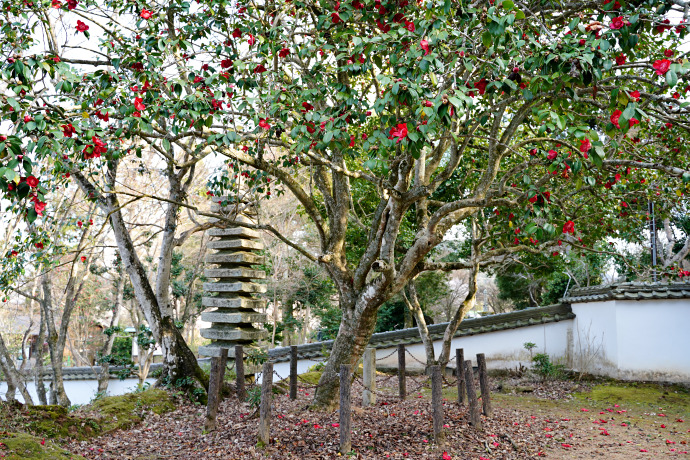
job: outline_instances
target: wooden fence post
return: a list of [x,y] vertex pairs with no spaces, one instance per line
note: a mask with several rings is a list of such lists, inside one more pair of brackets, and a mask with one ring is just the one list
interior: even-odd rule
[[431,370],[432,409],[432,411],[434,438],[436,443],[442,446],[444,439],[443,425],[444,419],[442,393],[442,380],[441,369],[439,365],[432,365]]
[[376,387],[376,352],[375,348],[369,347],[365,349],[363,357],[363,382],[364,386],[363,395],[363,406],[368,406],[376,403],[376,397],[375,393]]
[[220,348],[219,367],[219,377],[218,375],[219,383],[219,401],[222,400],[222,392],[227,363],[228,357],[228,348]]
[[483,408],[483,412],[485,416],[490,416],[492,411],[491,406],[491,400],[489,383],[487,371],[485,355],[481,353],[477,354],[477,358],[479,374],[479,378],[481,395]]
[[464,365],[464,349],[460,348],[456,350],[456,368],[457,380],[458,402],[459,405],[465,405],[465,395],[466,391],[465,388]]
[[467,394],[469,405],[469,416],[471,425],[478,429],[482,429],[482,423],[474,383],[472,361],[467,359],[464,363],[465,370],[464,368]]
[[291,355],[290,364],[290,382],[289,380],[290,388],[290,399],[294,401],[297,397],[297,387],[298,383],[297,370],[298,348],[297,346],[291,346],[290,357]]
[[270,441],[271,408],[272,398],[273,362],[269,361],[263,364],[262,375],[261,397],[260,404],[260,416],[258,432],[258,437],[259,445],[262,447],[268,446]]
[[221,366],[223,361],[222,356],[224,351],[226,359],[227,357],[227,349],[221,349],[221,357],[211,357],[211,365],[209,377],[209,386],[205,425],[203,429],[207,432],[213,431],[216,427],[217,417],[217,413],[222,385],[222,374],[223,374]]
[[235,345],[235,357],[236,381],[236,385],[237,397],[240,402],[244,402],[246,398],[245,381],[244,369],[243,354],[243,347],[240,345]]
[[403,400],[406,398],[406,381],[405,358],[405,345],[400,343],[397,347],[398,363],[398,373],[399,393],[400,399]]
[[339,413],[340,435],[340,446],[339,450],[341,454],[347,454],[352,450],[351,439],[351,416],[350,393],[350,386],[351,374],[349,365],[340,365],[340,404]]

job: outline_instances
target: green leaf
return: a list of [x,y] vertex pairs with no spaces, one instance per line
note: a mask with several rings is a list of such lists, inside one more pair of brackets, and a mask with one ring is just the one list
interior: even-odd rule
[[527,88],[522,91],[523,96],[526,101],[531,101],[534,97],[533,93],[528,89]]
[[515,16],[516,20],[521,20],[526,18],[525,13],[521,10],[516,10],[516,12]]
[[690,183],[690,172],[684,172],[682,176],[682,181],[685,183]]
[[595,146],[595,149],[590,151],[589,153],[591,157],[593,162],[597,167],[601,168],[603,165],[603,160],[604,154],[603,147],[599,146]]
[[33,207],[29,209],[27,213],[27,220],[29,223],[33,223],[36,219],[37,217],[37,213]]
[[678,77],[675,71],[671,70],[669,70],[666,74],[666,81],[670,88],[671,87],[675,86],[678,81]]
[[323,142],[327,144],[332,140],[334,133],[333,131],[327,131],[324,136],[323,141]]
[[514,7],[515,6],[512,0],[504,0],[502,3],[503,8],[507,11],[511,11]]
[[171,147],[169,140],[164,138],[162,141],[163,149],[166,151],[170,151]]
[[492,36],[490,32],[489,31],[485,31],[482,35],[482,42],[486,48],[489,48],[491,46],[492,42]]

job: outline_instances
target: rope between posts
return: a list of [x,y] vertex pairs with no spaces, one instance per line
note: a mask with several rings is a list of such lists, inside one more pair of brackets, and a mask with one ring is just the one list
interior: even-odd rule
[[388,358],[394,354],[396,354],[398,350],[396,349],[394,349],[391,353],[383,357],[379,358],[376,359],[377,362]]

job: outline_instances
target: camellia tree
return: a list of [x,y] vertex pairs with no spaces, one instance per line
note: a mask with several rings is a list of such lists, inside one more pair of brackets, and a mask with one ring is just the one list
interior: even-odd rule
[[[687,31],[682,16],[688,6],[683,0],[574,2],[563,5],[540,1],[475,2],[386,0],[241,2],[220,0],[150,2],[117,0],[2,1],[2,128],[0,188],[14,210],[31,221],[40,217],[52,186],[69,175],[108,213],[124,263],[156,334],[159,324],[167,324],[165,309],[137,273],[140,265],[127,248],[125,223],[119,217],[117,164],[145,145],[167,158],[172,191],[163,198],[173,213],[187,205],[179,184],[190,167],[212,153],[226,157],[226,163],[208,183],[217,197],[247,189],[265,198],[283,190],[293,194],[319,235],[319,252],[310,251],[280,234],[281,239],[327,270],[338,291],[342,316],[340,328],[314,400],[317,407],[333,405],[339,366],[357,362],[375,327],[377,309],[423,271],[471,268],[470,292],[463,308],[474,301],[473,281],[481,267],[527,251],[560,255],[564,250],[585,249],[632,224],[627,218],[644,213],[649,199],[668,211],[688,190],[686,73],[690,67],[681,46]],[[432,262],[427,258],[452,227],[478,221],[470,257],[460,262]],[[354,252],[346,245],[351,232],[359,232],[360,243]],[[371,208],[352,197],[375,196]],[[166,353],[188,355],[184,349],[168,346]],[[22,258],[20,247],[6,260]],[[276,232],[271,225],[254,226]]]

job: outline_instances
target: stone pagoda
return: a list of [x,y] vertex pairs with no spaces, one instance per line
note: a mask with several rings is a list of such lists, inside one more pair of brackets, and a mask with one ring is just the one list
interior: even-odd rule
[[[199,355],[212,357],[220,355],[220,348],[228,348],[228,360],[235,360],[235,345],[242,345],[244,349],[245,361],[248,354],[259,349],[255,342],[267,337],[267,332],[256,327],[255,323],[264,323],[267,316],[259,311],[265,311],[265,300],[255,297],[266,291],[266,286],[257,283],[253,280],[265,278],[265,271],[253,269],[252,266],[263,263],[264,257],[256,253],[264,248],[257,231],[244,227],[230,226],[226,228],[213,228],[207,232],[214,239],[209,242],[207,247],[215,252],[206,256],[207,267],[204,273],[208,279],[217,279],[203,284],[204,294],[202,306],[213,309],[202,313],[201,320],[212,323],[211,328],[201,329],[201,337],[212,340],[210,344],[199,348]],[[238,222],[253,223],[256,213],[245,205],[244,209],[238,211],[238,205],[233,203],[221,208],[219,203],[212,203],[211,211],[220,213],[228,218]],[[245,375],[250,376],[259,371],[258,367],[245,362],[244,369]],[[215,200],[223,201],[226,197],[220,197]]]

